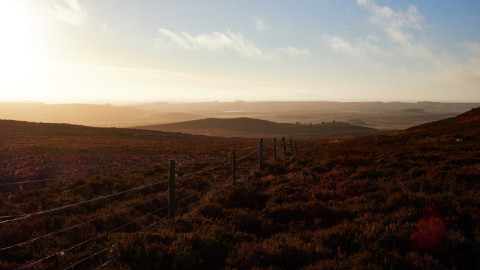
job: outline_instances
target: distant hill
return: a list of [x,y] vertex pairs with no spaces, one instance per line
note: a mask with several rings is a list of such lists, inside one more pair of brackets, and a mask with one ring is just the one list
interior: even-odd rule
[[480,129],[480,107],[471,110],[467,112],[454,117],[443,120],[428,123],[413,127],[403,131],[404,133],[419,134],[419,133],[432,135],[441,134],[457,134],[458,136],[467,134],[472,134],[478,132]]
[[[163,164],[167,164],[167,160],[180,150],[184,153],[198,151],[203,155],[206,147],[210,152],[212,147],[224,148],[232,144],[231,139],[208,136],[163,132],[147,130],[139,130],[120,128],[100,128],[77,125],[46,123],[38,123],[8,120],[0,120],[0,194],[1,192],[1,183],[75,175],[81,178],[91,174],[96,174],[112,170],[123,171],[128,169],[135,170],[163,160]],[[249,140],[241,138],[247,145],[252,145]],[[236,141],[236,145],[242,144]]]
[[279,123],[297,123],[295,122],[318,124],[331,121],[346,122],[356,125],[366,126],[377,129],[398,130],[429,122],[448,118],[467,111],[480,105],[476,103],[445,103],[423,102],[412,103],[392,102],[325,102],[319,101],[299,102],[209,102],[187,103],[168,103],[164,102],[123,106],[104,104],[47,104],[36,102],[0,102],[0,119],[50,123],[64,123],[103,127],[123,127],[140,126],[188,121],[210,118],[235,118],[244,117],[267,120]]
[[114,106],[107,104],[103,105],[89,104],[49,104],[26,102],[24,103],[0,103],[0,119],[5,119],[23,121],[51,123],[65,123],[81,125],[108,127],[122,127],[134,125],[138,125],[138,123],[152,123],[151,119],[157,117],[153,116],[154,112],[134,108],[130,107]]
[[412,108],[408,108],[403,110],[400,112],[415,113],[425,113],[427,112],[423,109]]
[[227,118],[223,119],[215,118],[210,118],[183,122],[135,127],[135,128],[142,129],[186,133],[230,137],[247,137],[270,136],[309,136],[322,137],[348,135],[354,135],[365,134],[369,132],[375,131],[375,129],[353,125],[341,122],[333,122],[318,124],[303,124],[277,123],[264,120],[243,117],[241,118]]
[[219,139],[223,140],[223,138],[216,138],[186,134],[182,134],[167,132],[162,132],[150,130],[134,130],[127,128],[102,128],[79,125],[52,123],[41,123],[0,119],[0,139],[1,143],[21,141],[25,139],[34,142],[43,142],[43,140],[58,140],[71,138],[94,139],[98,138],[114,140],[116,139],[132,141],[139,140],[147,140],[151,139],[156,140],[182,140],[195,138],[195,140],[204,139]]
[[396,112],[408,109],[421,109],[427,112],[435,112],[462,113],[472,108],[480,106],[480,103],[452,103],[430,102],[343,102],[321,101],[275,101],[253,102],[240,102],[209,102],[187,103],[175,103],[157,102],[135,105],[136,108],[163,111],[185,111],[199,113],[210,112],[263,112],[267,111],[271,113],[296,113],[304,111],[315,112],[370,112],[379,113]]

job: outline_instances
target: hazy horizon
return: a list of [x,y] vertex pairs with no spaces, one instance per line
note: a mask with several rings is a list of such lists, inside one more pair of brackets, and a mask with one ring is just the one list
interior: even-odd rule
[[274,101],[352,101],[413,102],[426,100],[437,102],[480,102],[480,27],[480,2],[471,0],[459,1],[414,1],[368,0],[299,2],[295,1],[143,1],[139,4],[132,1],[55,0],[47,1],[19,0],[5,0],[0,3],[0,30],[3,36],[0,46],[0,102],[13,101],[34,101],[48,103],[136,104],[149,102]]
[[26,103],[52,105],[72,105],[76,104],[93,105],[131,106],[159,103],[176,104],[214,103],[237,103],[241,102],[248,103],[285,103],[292,102],[296,103],[307,102],[312,103],[317,102],[340,103],[386,103],[384,104],[393,103],[409,103],[413,104],[420,103],[434,103],[449,104],[453,103],[464,104],[480,104],[480,100],[456,101],[452,100],[445,101],[439,100],[392,100],[388,101],[382,100],[370,100],[366,99],[364,100],[152,100],[138,101],[116,100],[93,100],[62,102],[50,102],[31,100],[0,100],[0,103],[11,104],[20,103]]

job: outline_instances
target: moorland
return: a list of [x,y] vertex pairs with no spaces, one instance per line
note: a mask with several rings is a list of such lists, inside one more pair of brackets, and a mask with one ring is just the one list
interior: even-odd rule
[[[480,109],[475,109],[458,116],[397,131],[353,138],[298,138],[298,151],[291,150],[285,155],[279,151],[277,160],[273,160],[271,137],[265,138],[265,163],[262,171],[257,167],[256,139],[242,138],[223,138],[131,129],[103,128],[0,120],[0,164],[1,168],[0,183],[0,269],[11,269],[26,266],[40,269],[74,267],[87,269],[99,267],[106,269],[273,269],[476,269],[480,268],[480,121]],[[166,182],[169,158],[177,160],[177,216],[171,220],[166,218]],[[238,182],[233,186],[229,164],[232,149],[245,158],[238,163]],[[46,182],[36,180],[57,179]]]
[[210,118],[240,118],[245,117],[283,123],[320,124],[334,121],[347,123],[379,129],[402,129],[429,122],[449,118],[479,106],[480,104],[476,103],[400,102],[327,102],[323,101],[273,102],[249,102],[238,101],[234,102],[213,102],[179,103],[155,102],[151,103],[122,105],[124,106],[106,104],[102,105],[88,104],[46,104],[37,102],[9,103],[0,103],[0,119],[6,119],[35,122],[76,124],[100,127],[127,127],[174,123]]

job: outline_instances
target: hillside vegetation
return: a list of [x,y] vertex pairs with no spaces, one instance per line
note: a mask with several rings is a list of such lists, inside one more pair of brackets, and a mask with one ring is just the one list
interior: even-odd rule
[[174,133],[167,133],[151,131],[113,128],[94,128],[76,125],[35,123],[6,120],[0,120],[0,183],[66,176],[84,177],[102,173],[119,172],[142,169],[153,166],[167,166],[168,159],[176,158],[181,164],[186,163],[202,162],[218,156],[227,157],[230,153],[232,145],[238,145],[239,150],[246,145],[253,146],[255,142],[243,139],[239,140]]
[[478,269],[480,265],[480,167],[480,110],[476,109],[458,117],[417,127],[391,135],[358,138],[342,142],[322,141],[308,141],[301,151],[278,162],[271,162],[265,170],[240,186],[214,198],[192,213],[165,224],[154,231],[129,236],[117,253],[123,259],[117,266],[163,268],[247,268],[252,267],[286,269]]
[[277,123],[264,120],[248,118],[226,118],[224,119],[212,118],[182,122],[136,127],[141,129],[179,132],[204,135],[223,136],[234,137],[232,136],[247,137],[278,136],[296,136],[323,137],[349,135],[355,135],[366,134],[375,130],[370,128],[352,125],[347,123],[338,122],[334,122],[311,125],[301,124]]
[[[275,161],[271,160],[271,152],[266,152],[267,161],[263,171],[255,170],[255,157],[240,165],[242,182],[218,191],[218,183],[230,182],[228,168],[197,175],[193,180],[179,180],[178,198],[204,199],[172,220],[158,219],[166,215],[163,211],[74,249],[60,253],[34,266],[41,268],[64,268],[84,258],[78,268],[94,268],[101,265],[105,269],[425,269],[476,269],[480,267],[480,109],[476,109],[460,116],[385,135],[362,137],[347,140],[329,139],[306,139],[298,141],[299,150]],[[22,122],[17,128],[7,137],[10,143],[2,143],[2,166],[8,165],[19,150],[26,151],[35,156],[78,149],[78,153],[107,151],[124,153],[123,160],[137,155],[140,161],[153,150],[186,160],[183,167],[179,167],[179,176],[228,161],[229,151],[233,148],[248,153],[257,141],[245,139],[225,139],[193,136],[174,138],[183,135],[131,130],[96,130],[100,132],[125,132],[125,136],[105,145],[112,134],[104,137],[91,134],[85,138],[60,134],[47,135],[38,141],[23,131]],[[0,248],[97,217],[152,197],[150,202],[130,210],[36,242],[0,252],[0,268],[15,268],[109,231],[165,204],[166,197],[156,197],[167,187],[159,186],[113,199],[79,206],[71,210],[0,225]],[[139,186],[166,177],[166,161],[153,159],[129,171],[121,171],[45,185],[5,191],[0,202],[1,216],[28,213]],[[43,142],[39,148],[34,142]]]

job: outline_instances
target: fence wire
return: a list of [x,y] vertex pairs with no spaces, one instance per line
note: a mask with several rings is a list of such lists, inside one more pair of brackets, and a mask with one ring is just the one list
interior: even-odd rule
[[108,214],[100,216],[101,217],[94,218],[84,222],[76,224],[72,226],[49,233],[32,239],[9,246],[1,248],[0,247],[0,251],[3,251],[11,249],[20,246],[35,242],[41,239],[58,234],[63,232],[68,231],[86,224],[102,219],[107,217],[112,216],[129,209],[132,209],[138,206],[154,200],[158,198],[162,195],[166,195],[166,192],[163,192],[158,195],[150,199],[142,201],[142,202],[129,206]]
[[[178,215],[186,212],[190,208],[200,205],[201,202],[218,194],[224,191],[233,186],[228,184],[227,185],[228,178],[223,181],[224,182],[220,185],[224,186],[211,193],[207,194],[198,200],[194,201],[183,207],[175,212]],[[74,263],[65,269],[71,269],[80,264],[101,254],[118,245],[122,240],[115,243],[104,248]],[[187,200],[195,197],[199,194],[205,191],[207,189],[203,189],[196,192],[188,196],[175,201],[176,204]],[[146,231],[159,224],[160,220],[154,222],[140,230],[136,232]],[[240,159],[245,159],[257,152],[259,150],[255,150]],[[107,265],[113,261],[110,260],[94,269],[99,269]],[[191,187],[197,185],[204,181],[201,180],[189,186]],[[252,173],[251,169],[247,174],[247,176]],[[242,182],[243,178],[236,180]],[[220,165],[225,167],[225,164]],[[226,164],[231,164],[230,162]],[[164,207],[163,209],[168,208]]]
[[96,236],[83,241],[68,248],[59,251],[44,257],[31,263],[20,268],[18,269],[23,269],[28,268],[41,262],[56,256],[62,253],[64,253],[74,249],[87,243],[107,235],[111,233],[119,230],[140,220],[147,217],[152,215],[162,210],[166,209],[169,206],[167,205],[156,210],[141,216],[141,217],[134,219],[134,220],[124,224],[109,231],[103,233]]
[[87,200],[82,201],[75,203],[70,204],[61,206],[46,210],[39,211],[27,214],[23,216],[17,218],[1,221],[0,220],[0,224],[8,223],[25,219],[31,216],[43,215],[44,214],[56,212],[62,210],[76,206],[105,199],[117,196],[131,192],[136,191],[161,184],[167,183],[169,181],[167,180],[159,182],[158,182],[138,187],[107,195],[101,196]]
[[[21,215],[1,216],[0,219],[11,218],[7,220],[0,221],[0,224],[8,223],[25,219],[32,216],[47,214],[63,210],[72,207],[109,198],[154,186],[167,183],[169,181],[166,180],[133,188],[107,195],[49,209]],[[69,247],[56,252],[23,266],[18,269],[25,269],[63,253],[67,252],[126,227],[158,212],[168,208],[168,204],[156,210],[145,214],[111,230],[102,233]],[[151,199],[123,208],[111,213],[100,216],[72,226],[3,248],[0,248],[0,252],[31,243],[47,237],[55,235],[78,227],[119,213],[128,210],[155,199],[166,193],[166,191]],[[177,215],[188,211],[188,209],[199,205],[203,201],[224,191],[233,186],[227,183],[229,177],[220,184],[220,188],[213,192],[209,192],[196,201],[190,202],[185,206],[176,211]],[[71,269],[82,263],[95,257],[118,245],[123,240],[120,240],[115,243],[108,246],[77,261],[64,269]],[[64,177],[36,180],[7,183],[1,183],[0,186],[5,186],[17,184],[24,184],[45,182],[78,178],[78,176],[73,176],[69,177]],[[227,162],[210,168],[188,173],[175,178],[179,179],[218,169],[232,164],[232,162]],[[187,201],[196,197],[209,188],[208,187],[175,201],[175,205]],[[237,179],[238,182],[242,182],[248,177],[254,173],[259,164],[254,166],[250,166],[247,172]],[[237,162],[247,159],[259,151],[259,148],[251,148],[246,151],[254,150],[236,159]],[[161,222],[163,218],[154,222],[137,231],[140,232],[150,229]],[[191,188],[205,182],[203,179],[184,187]],[[99,269],[106,266],[112,262],[112,259],[107,261],[94,269]],[[274,150],[270,147],[263,150]],[[215,185],[211,183],[210,189]],[[237,169],[241,169],[240,165]]]

